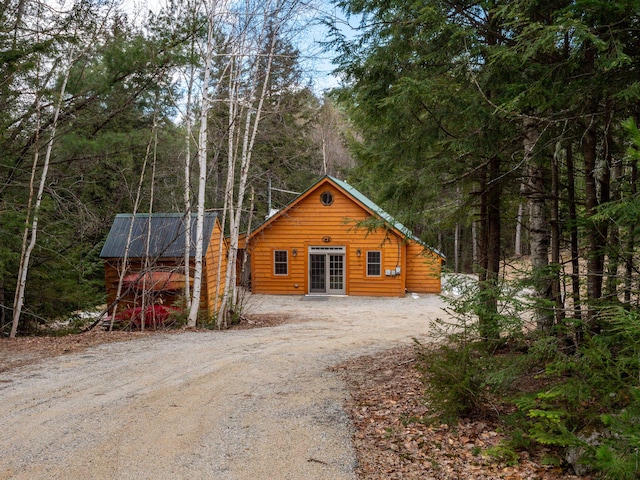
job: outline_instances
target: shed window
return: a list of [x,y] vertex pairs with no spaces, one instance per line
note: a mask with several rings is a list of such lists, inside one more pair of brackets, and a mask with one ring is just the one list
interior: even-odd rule
[[367,276],[381,276],[381,251],[367,251]]
[[275,250],[274,253],[274,275],[280,275],[284,276],[288,275],[288,250]]

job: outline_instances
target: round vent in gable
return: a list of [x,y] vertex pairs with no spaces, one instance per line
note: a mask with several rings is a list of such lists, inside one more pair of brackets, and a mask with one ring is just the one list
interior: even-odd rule
[[320,197],[321,203],[326,206],[328,206],[332,204],[334,200],[333,195],[331,192],[323,192]]

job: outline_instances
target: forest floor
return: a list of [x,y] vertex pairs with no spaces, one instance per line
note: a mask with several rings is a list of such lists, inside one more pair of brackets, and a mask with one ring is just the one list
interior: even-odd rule
[[346,406],[355,428],[353,439],[358,458],[358,480],[390,480],[394,479],[489,480],[497,479],[512,480],[528,479],[551,480],[587,479],[592,477],[574,475],[561,468],[544,464],[549,450],[540,449],[534,457],[525,452],[518,452],[518,458],[500,458],[501,442],[507,440],[492,412],[486,418],[460,419],[456,425],[433,423],[434,412],[423,402],[424,384],[415,366],[415,350],[410,346],[387,351],[380,355],[363,356],[339,365],[334,369],[345,379],[350,395]]
[[[355,470],[356,478],[363,480],[402,479],[540,479],[551,480],[585,478],[574,476],[557,467],[544,465],[544,452],[534,458],[523,452],[516,461],[507,463],[498,457],[487,454],[487,449],[498,446],[503,438],[496,423],[485,419],[464,419],[455,426],[433,424],[428,421],[432,413],[422,400],[424,386],[415,367],[414,347],[406,344],[392,349],[348,359],[331,368],[345,382],[348,392],[345,408],[353,423],[352,440],[357,458]],[[95,331],[89,333],[59,337],[33,337],[0,341],[0,373],[21,367],[36,365],[43,360],[57,356],[81,353],[95,346],[113,342],[127,342],[160,335],[156,333],[106,332]],[[301,320],[290,310],[276,314],[260,314],[251,316],[233,329],[268,327]]]

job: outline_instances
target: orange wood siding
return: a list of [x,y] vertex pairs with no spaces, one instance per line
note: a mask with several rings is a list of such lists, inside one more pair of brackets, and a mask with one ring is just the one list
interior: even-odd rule
[[[213,230],[205,258],[205,272],[207,292],[207,304],[208,314],[210,318],[214,317],[220,306],[224,291],[224,287],[227,264],[227,242],[223,237],[221,240],[221,232],[217,221],[216,226]],[[218,282],[218,261],[220,249],[220,242],[222,239],[222,252],[220,270],[220,279],[218,289],[216,286]],[[216,296],[216,287],[218,291]]]
[[411,241],[407,245],[407,264],[406,287],[408,291],[419,293],[440,293],[441,289],[441,265],[442,261],[441,257],[432,251],[415,242]]
[[[403,268],[403,241],[393,232],[385,232],[382,228],[369,233],[363,228],[356,228],[355,222],[368,218],[369,213],[343,192],[328,183],[324,183],[286,211],[281,216],[251,237],[249,247],[251,259],[252,289],[254,293],[273,294],[308,294],[308,246],[346,246],[345,264],[346,268],[346,293],[350,295],[404,296],[404,275],[385,276],[385,270],[395,270],[396,266]],[[378,277],[366,277],[366,253],[369,249],[382,251],[382,275]],[[276,276],[274,272],[273,253],[276,249],[288,251],[289,271],[287,276]],[[331,205],[325,206],[320,201],[320,194],[329,191],[335,199]],[[359,248],[361,255],[356,255]]]

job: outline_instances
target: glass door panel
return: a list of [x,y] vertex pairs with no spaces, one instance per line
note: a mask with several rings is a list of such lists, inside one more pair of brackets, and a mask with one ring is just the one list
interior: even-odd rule
[[310,254],[310,286],[309,293],[326,293],[326,254]]
[[333,255],[329,254],[327,257],[329,264],[328,280],[329,286],[328,293],[341,294],[345,294],[344,277],[344,255]]

